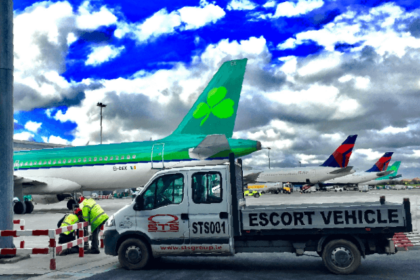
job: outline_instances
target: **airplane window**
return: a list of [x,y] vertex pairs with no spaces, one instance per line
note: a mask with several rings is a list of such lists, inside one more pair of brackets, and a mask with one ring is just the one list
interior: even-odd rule
[[56,160],[55,161],[54,159],[53,164],[56,164]]
[[63,161],[63,164],[67,163],[66,162],[65,158]]
[[79,157],[78,162],[81,162],[81,158],[80,159]]
[[107,155],[104,159],[106,162],[108,159]]
[[110,160],[113,160],[113,156],[112,157],[111,155]]
[[48,164],[51,164],[51,160],[50,161],[49,159]]
[[95,163],[97,161],[97,157],[95,157],[94,159]]
[[73,163],[76,163],[76,159],[75,160],[74,158]]
[[119,160],[119,156],[116,156],[116,160]]
[[30,162],[30,166],[32,166],[32,162]]
[[61,164],[61,160],[58,160],[58,164]]
[[23,163],[20,163],[20,166],[23,166]]
[[27,162],[26,161],[24,165],[27,166]]
[[102,161],[102,157],[101,158],[100,156],[99,161]]
[[121,156],[121,159],[124,159],[124,156]]
[[89,162],[91,162],[91,157],[89,157]]
[[127,155],[127,159],[130,159],[130,155]]
[[84,158],[83,162],[86,162],[86,158]]
[[135,159],[136,157],[136,155],[133,155],[132,158]]
[[46,161],[44,161],[44,164],[46,164]]

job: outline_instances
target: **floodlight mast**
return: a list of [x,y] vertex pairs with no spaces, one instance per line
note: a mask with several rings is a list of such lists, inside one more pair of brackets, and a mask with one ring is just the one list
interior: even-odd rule
[[97,105],[98,106],[100,107],[100,133],[101,145],[102,143],[102,108],[104,108],[108,105],[98,102]]

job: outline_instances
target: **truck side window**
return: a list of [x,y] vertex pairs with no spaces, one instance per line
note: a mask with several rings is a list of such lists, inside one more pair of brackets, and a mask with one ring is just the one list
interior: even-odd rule
[[143,197],[144,203],[143,209],[146,210],[154,209],[165,206],[171,204],[179,204],[183,201],[184,178],[182,174],[172,174],[170,175],[165,175],[155,179],[145,192]]
[[204,203],[218,203],[222,202],[222,191],[221,174],[217,172],[202,172],[196,173],[192,176],[192,190],[193,202],[197,204]]

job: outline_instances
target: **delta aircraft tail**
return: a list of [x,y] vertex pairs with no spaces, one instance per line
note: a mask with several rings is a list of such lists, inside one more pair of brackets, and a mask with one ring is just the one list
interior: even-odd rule
[[347,167],[354,146],[356,141],[357,135],[350,135],[323,164],[320,166],[331,167],[342,168]]
[[228,61],[222,64],[218,71],[201,94],[191,109],[171,136],[178,136],[195,134],[204,135],[224,134],[228,138],[232,137],[234,127],[236,118],[239,101],[247,61],[246,57],[245,59]]
[[386,152],[381,158],[368,170],[365,172],[379,172],[384,171],[387,169],[393,154],[393,152]]

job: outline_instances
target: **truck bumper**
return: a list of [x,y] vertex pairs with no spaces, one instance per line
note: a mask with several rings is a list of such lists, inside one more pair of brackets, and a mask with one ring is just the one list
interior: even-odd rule
[[120,234],[115,230],[106,230],[104,233],[104,238],[105,254],[115,256],[119,255],[118,254],[116,249],[118,238],[119,240]]

